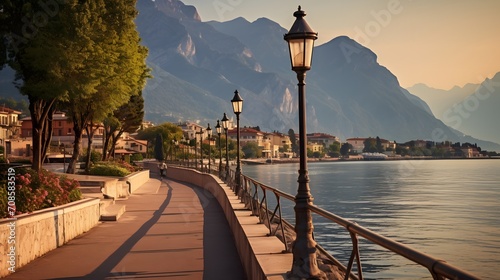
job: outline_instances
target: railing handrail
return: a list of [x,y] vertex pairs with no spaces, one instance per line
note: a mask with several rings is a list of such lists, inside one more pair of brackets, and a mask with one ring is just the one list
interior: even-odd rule
[[[359,253],[356,255],[359,250],[356,239],[358,235],[375,244],[385,248],[403,257],[428,269],[434,279],[444,279],[443,277],[454,279],[480,279],[475,276],[467,272],[438,259],[414,249],[408,246],[379,234],[357,224],[356,222],[350,221],[314,205],[310,205],[309,208],[312,212],[317,214],[345,228],[351,235],[353,243],[353,250],[346,274],[351,274],[352,262],[355,256],[357,261],[359,278],[362,279],[362,272],[361,265],[359,261]],[[278,189],[270,187],[254,179],[242,174],[242,181],[253,183],[255,187],[259,186],[264,191],[268,191],[272,192],[276,195],[278,200],[282,197],[291,201],[295,201],[295,197]],[[253,197],[249,189],[241,188],[240,191],[247,191],[246,196]],[[229,179],[235,179],[232,175]],[[249,187],[246,183],[244,187]],[[266,207],[266,211],[270,208]]]

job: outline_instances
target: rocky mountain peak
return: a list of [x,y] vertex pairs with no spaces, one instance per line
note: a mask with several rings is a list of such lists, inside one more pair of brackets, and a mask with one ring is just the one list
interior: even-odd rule
[[171,17],[176,18],[180,20],[192,20],[196,21],[201,22],[201,18],[198,13],[196,8],[190,5],[186,5],[178,0],[155,0],[154,2],[158,10]]

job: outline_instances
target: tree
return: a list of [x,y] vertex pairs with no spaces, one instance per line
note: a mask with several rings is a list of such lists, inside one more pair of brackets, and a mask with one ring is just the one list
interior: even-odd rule
[[[64,19],[69,14],[74,1],[68,1],[64,4],[55,4],[59,12],[51,13],[55,7],[50,7],[48,11],[44,11],[42,1],[30,0],[22,0],[18,1],[1,1],[0,30],[2,37],[1,43],[5,44],[0,51],[3,60],[3,53],[8,52],[8,63],[16,72],[16,78],[24,82],[20,85],[20,92],[28,97],[29,107],[32,123],[32,142],[33,152],[32,169],[40,171],[52,134],[52,124],[50,119],[55,109],[57,101],[68,97],[63,79],[63,72],[59,67],[66,62],[62,52],[67,51],[65,43],[69,28]],[[51,12],[50,17],[46,14]]]
[[[142,91],[137,95],[131,95],[129,102],[121,106],[121,107],[114,111],[113,115],[108,117],[104,124],[105,132],[103,147],[103,160],[107,160],[110,154],[113,154],[116,143],[120,137],[124,132],[133,133],[141,126],[144,115],[144,100],[142,96]],[[110,153],[106,153],[109,149]]]
[[[135,7],[135,1],[131,0],[124,1],[114,0],[99,0],[101,1],[85,2],[81,3],[82,15],[78,18],[79,22],[87,23],[88,26],[77,26],[76,30],[79,35],[79,45],[84,46],[79,50],[85,54],[84,60],[86,63],[84,67],[75,72],[81,77],[79,81],[82,86],[69,91],[69,99],[66,105],[73,120],[75,138],[73,153],[68,169],[68,173],[73,173],[75,165],[80,149],[82,135],[87,126],[95,122],[100,123],[107,116],[129,100],[131,96],[136,95],[141,91],[149,72],[144,61],[147,55],[147,49],[140,45],[140,39],[135,27],[134,20],[137,14]],[[112,133],[111,136],[117,138],[116,134]],[[86,27],[87,29],[79,30]]]
[[[161,134],[163,139],[164,146],[163,148],[165,152],[170,149],[172,144],[172,140],[180,140],[183,136],[183,132],[181,128],[174,124],[170,123],[163,123],[163,124],[145,129],[138,132],[136,138],[142,140],[147,140],[155,148],[157,134]],[[195,139],[191,139],[192,146],[194,146]]]
[[79,0],[53,1],[49,4],[35,0],[2,1],[1,25],[0,32],[5,35],[2,42],[6,41],[9,54],[9,65],[16,70],[16,76],[23,80],[21,87],[21,93],[27,96],[30,103],[29,108],[33,126],[32,132],[33,140],[33,169],[40,169],[52,136],[52,128],[51,117],[58,102],[65,102],[64,108],[68,109],[75,126],[74,155],[67,171],[73,171],[75,162],[79,152],[82,133],[88,124],[98,121],[124,103],[130,95],[139,93],[148,74],[145,62],[147,49],[139,45],[140,39],[135,27],[135,0],[99,0],[91,1]]
[[341,148],[340,149],[340,154],[345,157],[346,156],[348,155],[352,148],[352,145],[346,142],[347,143],[342,144]]
[[385,151],[384,147],[383,147],[381,139],[377,136],[376,139],[376,146],[377,152],[382,153]]
[[257,143],[255,142],[247,142],[242,148],[243,153],[245,158],[258,158],[262,157],[262,150],[259,148]]
[[340,153],[340,142],[335,142],[329,146],[328,149],[328,155],[332,157],[338,157]]
[[374,153],[378,151],[376,145],[376,141],[375,139],[370,137],[371,138],[367,138],[364,142],[364,147],[363,152],[365,152]]
[[158,161],[163,161],[165,158],[164,150],[163,139],[162,135],[159,132],[156,136],[154,152],[155,158]]
[[296,153],[294,154],[299,154],[299,145],[298,145],[295,133],[293,129],[289,129],[288,133],[291,143],[292,152]]

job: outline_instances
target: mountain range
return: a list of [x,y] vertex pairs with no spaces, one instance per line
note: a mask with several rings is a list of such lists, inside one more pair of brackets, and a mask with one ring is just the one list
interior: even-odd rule
[[456,86],[449,90],[442,90],[429,87],[423,84],[419,84],[407,89],[411,92],[426,101],[435,116],[449,126],[461,131],[466,134],[471,135],[480,139],[486,139],[500,144],[500,122],[498,122],[500,115],[498,108],[500,108],[500,71],[490,79],[488,78],[481,83],[477,84],[467,84],[462,87]]
[[[282,39],[287,30],[270,19],[261,18],[251,23],[242,17],[226,22],[203,22],[195,7],[183,4],[180,0],[137,0],[138,15],[136,22],[143,44],[149,48],[148,64],[152,71],[153,78],[149,79],[143,92],[146,119],[157,123],[164,122],[192,121],[212,125],[226,112],[229,117],[234,116],[230,104],[234,91],[238,90],[244,101],[241,126],[259,126],[262,130],[286,132],[291,128],[298,131],[298,102],[296,74],[291,71],[287,43]],[[325,132],[339,137],[344,140],[350,137],[379,137],[400,142],[418,139],[476,143],[484,149],[500,151],[499,144],[474,138],[461,131],[462,127],[450,127],[434,116],[431,106],[427,105],[425,98],[412,94],[414,89],[407,90],[401,87],[396,76],[377,62],[377,54],[346,36],[341,36],[315,47],[312,67],[306,77],[307,123],[308,132]]]
[[[298,117],[296,75],[291,71],[287,43],[282,39],[287,30],[272,20],[263,17],[251,23],[242,17],[225,22],[202,21],[195,7],[187,5],[177,0],[138,1],[139,15],[136,22],[144,44],[149,48],[148,64],[152,67],[154,78],[149,81],[144,92],[147,117],[154,121],[196,121],[213,124],[225,112],[232,116],[230,101],[235,89],[239,91],[244,100],[241,125],[258,126],[263,130],[287,132],[289,128],[298,129]],[[415,139],[476,143],[485,149],[500,150],[500,144],[476,139],[446,125],[434,115],[425,101],[400,86],[396,76],[378,63],[376,54],[348,37],[340,36],[315,48],[312,68],[307,74],[306,82],[307,116],[308,132],[326,132],[342,138],[378,136],[399,142]]]

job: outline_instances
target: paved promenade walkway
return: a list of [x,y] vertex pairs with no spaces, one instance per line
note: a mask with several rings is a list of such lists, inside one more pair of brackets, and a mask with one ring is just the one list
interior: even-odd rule
[[245,279],[243,271],[228,224],[218,203],[211,195],[196,187],[165,179],[161,180],[152,178],[135,193],[126,200],[117,202],[126,205],[126,213],[116,222],[103,222],[88,232],[61,247],[50,252],[16,271],[4,279],[183,279],[203,279],[232,280]]

